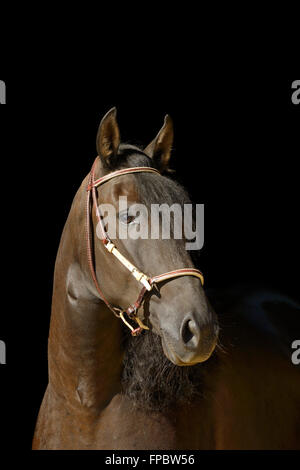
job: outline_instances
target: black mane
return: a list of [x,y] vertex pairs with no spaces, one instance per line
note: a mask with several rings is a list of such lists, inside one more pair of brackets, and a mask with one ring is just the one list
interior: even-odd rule
[[[187,192],[182,186],[173,179],[171,175],[163,175],[159,178],[153,174],[140,173],[142,174],[136,174],[135,177],[138,183],[138,191],[141,199],[141,203],[146,205],[149,208],[153,204],[169,204],[167,205],[179,204],[182,206],[185,204],[191,204],[191,201]],[[111,168],[112,171],[125,168],[140,167],[150,167],[158,169],[154,160],[145,154],[142,149],[136,146],[128,144],[121,144],[119,148],[118,154]]]
[[117,156],[113,160],[110,164],[112,172],[118,169],[135,167],[138,166],[153,167],[154,163],[150,157],[146,155],[140,147],[134,145],[128,144],[121,144],[119,148]]
[[206,369],[206,365],[200,364],[190,367],[180,367],[173,364],[169,360],[165,355],[161,343],[161,338],[153,332],[147,332],[136,338],[128,338],[124,361],[124,366],[122,378],[122,386],[123,394],[129,398],[133,406],[149,412],[154,411],[162,411],[169,410],[179,405],[186,405],[196,398],[202,396],[203,375]]
[[[202,364],[191,367],[180,367],[172,364],[164,354],[160,337],[154,333],[148,332],[137,338],[132,338],[124,329],[125,349],[124,367],[122,378],[122,386],[123,392],[131,401],[133,406],[150,411],[159,411],[169,409],[176,404],[188,403],[197,396],[201,395],[203,372],[204,368]],[[180,204],[183,208],[183,204],[191,204],[189,196],[185,189],[170,176],[158,176],[154,174],[141,173],[134,176],[136,179],[140,202],[150,208],[151,204]],[[119,152],[118,169],[138,166],[155,167],[155,163],[137,147],[125,144],[121,146]],[[185,249],[185,243],[181,240],[175,240],[177,253]]]

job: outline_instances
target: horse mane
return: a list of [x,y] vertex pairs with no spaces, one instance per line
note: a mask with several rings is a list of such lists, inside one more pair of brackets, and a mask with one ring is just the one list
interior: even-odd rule
[[[123,362],[122,387],[123,394],[129,398],[133,406],[148,411],[160,411],[169,409],[175,405],[189,403],[196,397],[202,394],[203,375],[206,365],[201,364],[190,367],[180,367],[173,364],[164,354],[160,337],[151,331],[136,338],[129,337],[127,330],[124,330],[125,357]],[[187,192],[171,175],[158,177],[151,174],[135,174],[140,202],[150,209],[152,204],[166,204],[170,206],[177,203],[182,207],[186,204],[192,204]],[[121,144],[113,170],[138,166],[155,167],[155,162],[144,153],[141,148],[128,144]],[[181,241],[175,241],[178,252],[185,249],[185,244]]]
[[200,364],[190,367],[179,367],[170,362],[168,358],[164,355],[160,337],[151,331],[136,338],[127,338],[127,343],[125,348],[124,367],[122,377],[122,392],[131,402],[133,407],[142,409],[149,412],[156,412],[169,410],[175,406],[188,404],[197,397],[202,397],[202,392],[203,376],[206,365]]

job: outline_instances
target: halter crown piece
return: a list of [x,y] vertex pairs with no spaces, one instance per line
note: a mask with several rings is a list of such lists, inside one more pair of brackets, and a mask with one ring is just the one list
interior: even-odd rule
[[[145,299],[147,292],[151,292],[156,284],[169,280],[185,276],[192,276],[200,279],[202,286],[204,285],[204,278],[202,272],[196,269],[185,268],[158,275],[151,278],[141,271],[135,266],[124,256],[119,251],[115,245],[110,239],[106,230],[97,202],[97,188],[109,181],[119,176],[138,173],[154,173],[160,175],[159,171],[153,168],[147,167],[134,167],[113,172],[96,180],[95,179],[95,166],[99,156],[95,161],[89,176],[87,191],[86,218],[86,236],[88,261],[92,277],[96,288],[101,298],[114,315],[121,319],[131,331],[133,336],[137,336],[144,330],[150,330],[143,323],[137,314]],[[93,261],[91,239],[91,194],[93,201],[93,209],[95,210],[97,219],[102,233],[102,241],[108,253],[116,257],[123,266],[125,266],[136,280],[143,285],[142,289],[135,303],[131,305],[125,310],[112,306],[104,296],[97,279],[96,272]],[[130,323],[126,320],[125,315],[131,320],[137,322],[138,328],[133,328]]]

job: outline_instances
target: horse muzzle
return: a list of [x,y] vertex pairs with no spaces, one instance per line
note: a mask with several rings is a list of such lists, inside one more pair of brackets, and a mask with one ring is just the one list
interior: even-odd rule
[[197,315],[191,312],[185,316],[177,333],[173,328],[161,329],[162,345],[165,354],[172,363],[179,366],[190,366],[207,361],[211,356],[216,346],[219,332],[219,327],[214,314],[212,321],[202,325],[197,316]]

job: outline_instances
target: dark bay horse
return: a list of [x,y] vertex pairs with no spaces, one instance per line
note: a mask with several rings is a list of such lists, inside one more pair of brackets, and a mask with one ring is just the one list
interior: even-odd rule
[[[155,449],[289,449],[300,448],[300,370],[292,364],[290,346],[299,323],[299,305],[285,297],[263,292],[220,292],[206,295],[198,278],[191,276],[172,278],[152,291],[141,305],[137,316],[150,328],[133,337],[127,328],[111,311],[110,305],[127,307],[139,296],[141,287],[128,269],[107,251],[96,235],[97,215],[95,210],[91,211],[92,263],[103,294],[102,298],[93,279],[86,241],[87,188],[91,181],[89,175],[83,182],[74,200],[62,237],[56,262],[49,345],[49,382],[40,411],[33,443],[34,450]],[[185,204],[189,201],[185,191],[171,179],[162,175],[167,173],[173,139],[172,121],[168,116],[162,129],[152,143],[144,149],[121,143],[115,108],[101,120],[97,140],[98,158],[94,168],[95,178],[99,179],[116,171],[135,167],[156,168],[161,174],[153,173],[124,174],[108,181],[98,189],[97,204],[109,203],[116,207],[120,196],[126,196],[130,204]],[[119,250],[128,260],[150,276],[195,267],[182,239],[115,240]],[[125,215],[125,223],[129,225],[134,221]]]

